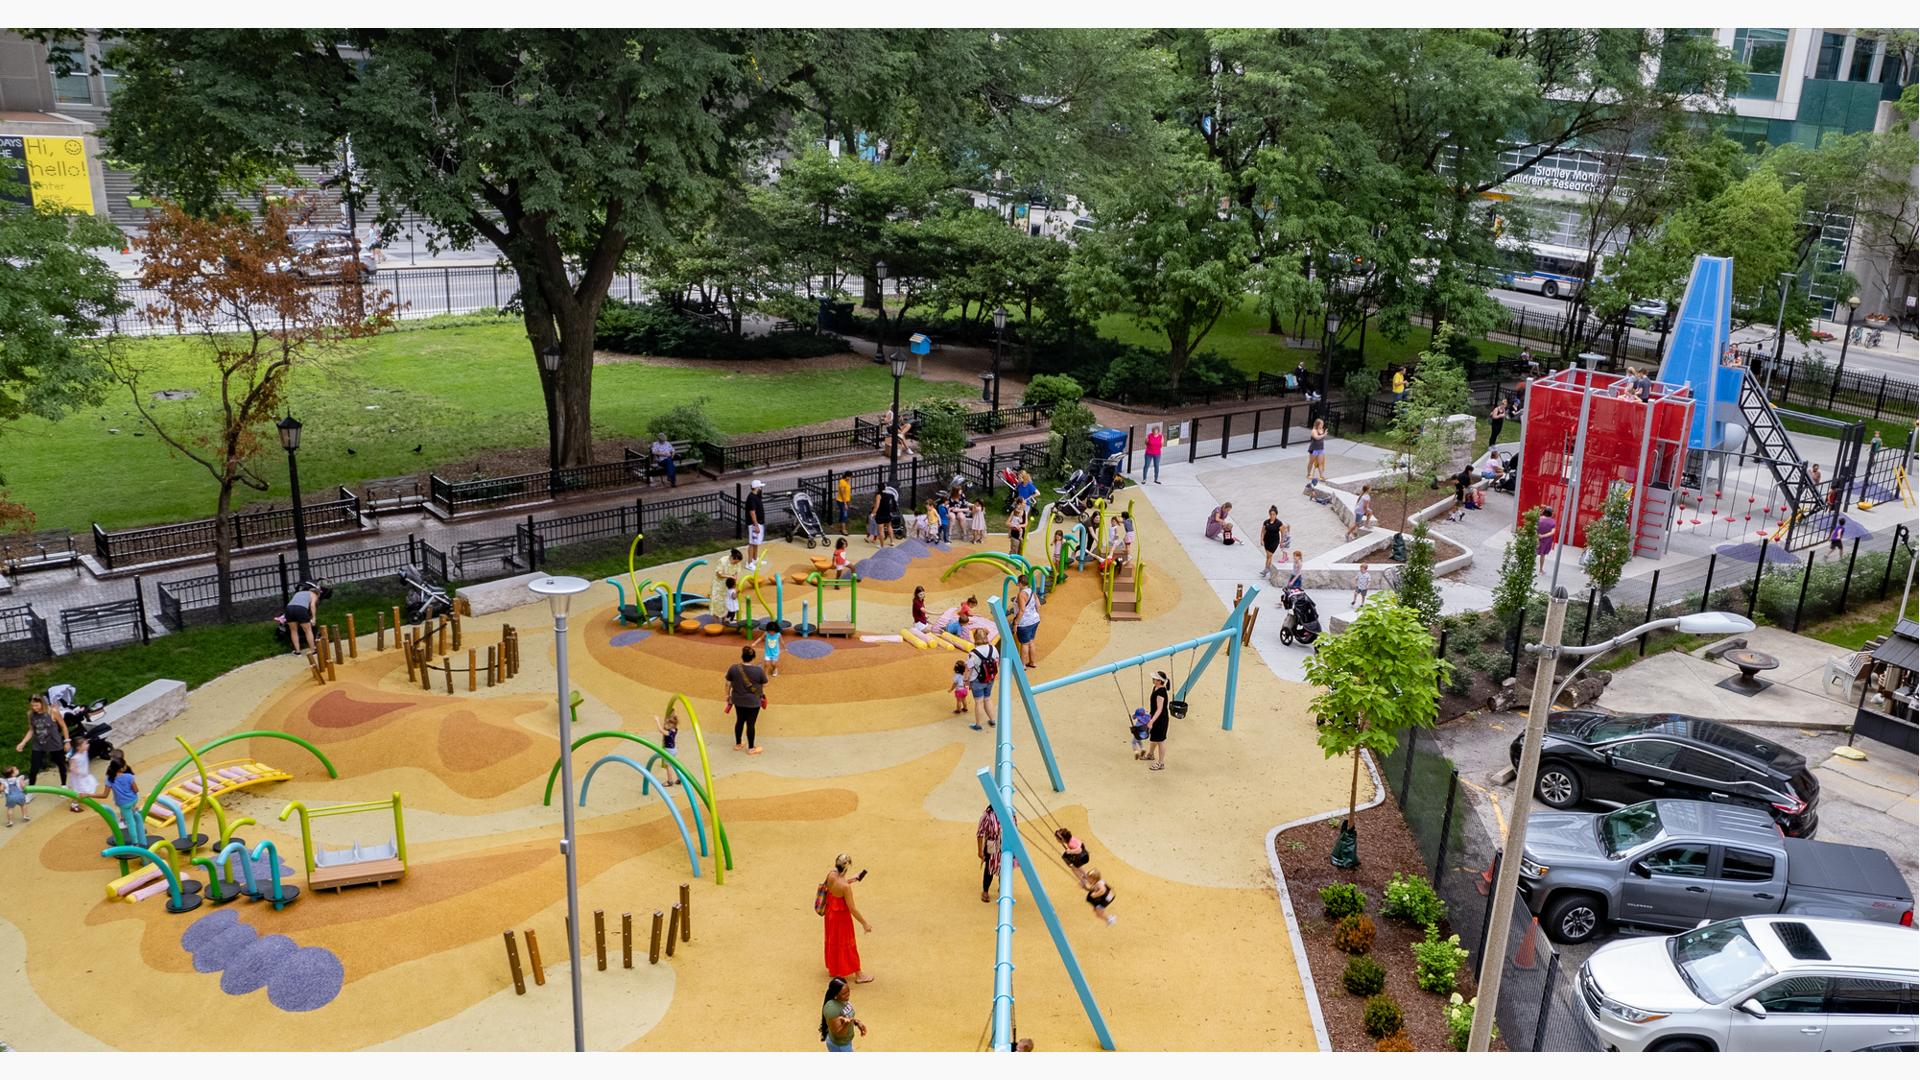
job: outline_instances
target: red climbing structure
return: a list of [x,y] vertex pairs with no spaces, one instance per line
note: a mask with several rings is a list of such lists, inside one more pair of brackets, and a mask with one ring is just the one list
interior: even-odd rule
[[1649,401],[1622,393],[1632,383],[1629,377],[1571,368],[1531,381],[1526,389],[1517,506],[1520,514],[1540,505],[1551,505],[1564,523],[1569,512],[1568,491],[1583,397],[1593,397],[1579,490],[1571,504],[1573,545],[1585,546],[1585,525],[1599,517],[1605,498],[1614,484],[1626,484],[1633,492],[1632,528],[1636,554],[1657,557],[1664,554],[1683,466],[1694,402],[1687,387],[1653,382]]

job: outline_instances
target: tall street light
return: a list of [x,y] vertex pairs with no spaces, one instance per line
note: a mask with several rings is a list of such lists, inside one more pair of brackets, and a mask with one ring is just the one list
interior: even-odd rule
[[888,273],[887,264],[883,261],[876,261],[874,271],[876,282],[876,297],[878,302],[879,314],[876,332],[875,352],[873,362],[880,363],[885,362],[884,340],[886,317],[884,291]]
[[907,360],[903,355],[895,354],[891,360],[891,372],[893,384],[892,407],[894,430],[886,433],[889,443],[889,484],[897,488],[898,454],[900,441],[896,433],[903,422],[900,411],[900,384],[907,366]]
[[571,761],[572,743],[572,694],[569,683],[568,646],[568,613],[572,597],[589,589],[589,581],[576,577],[549,577],[530,582],[530,591],[547,599],[554,625],[563,815],[563,839],[561,847],[565,868],[574,1051],[584,1052],[582,969],[576,859],[573,770]]
[[292,502],[293,527],[296,546],[298,571],[302,581],[312,581],[297,467],[296,453],[299,447],[303,424],[289,414],[276,425],[283,447],[287,452]]
[[550,391],[548,415],[549,429],[549,499],[557,499],[559,494],[558,458],[559,422],[561,399],[557,382],[557,376],[564,353],[556,343],[543,349],[540,355],[541,364],[548,377]]
[[1846,358],[1857,309],[1863,303],[1858,295],[1851,295],[1845,302],[1848,309],[1848,314],[1842,347],[1834,374],[1832,388],[1830,392],[1829,408],[1831,408],[1837,393]]
[[[1515,782],[1515,793],[1488,919],[1487,938],[1478,979],[1479,996],[1469,1037],[1468,1051],[1487,1051],[1501,987],[1513,906],[1525,848],[1526,830],[1548,715],[1562,690],[1596,657],[1657,630],[1674,629],[1687,634],[1720,635],[1750,631],[1756,625],[1750,620],[1729,612],[1710,611],[1651,621],[1603,642],[1584,646],[1560,645],[1569,596],[1563,587],[1554,587],[1550,597],[1542,641],[1526,648],[1539,657]],[[1553,678],[1561,656],[1583,657],[1580,663],[1561,680]]]
[[996,307],[993,313],[993,322],[996,334],[992,360],[992,383],[990,407],[993,418],[997,426],[999,419],[1000,376],[1005,326],[1007,322],[1007,312],[1003,305]]

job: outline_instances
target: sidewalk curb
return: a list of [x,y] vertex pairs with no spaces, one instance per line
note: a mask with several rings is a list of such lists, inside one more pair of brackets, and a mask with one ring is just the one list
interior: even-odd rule
[[[1265,846],[1297,968],[1305,992],[1305,1000],[1314,1031],[1318,1050],[1331,1053],[1332,1047],[1318,999],[1318,992],[1304,948],[1290,894],[1275,846],[1279,834],[1295,827],[1337,817],[1347,813],[1344,807],[1276,825],[1265,836]],[[1384,802],[1387,790],[1369,753],[1363,760],[1375,789],[1374,797],[1359,806],[1360,810],[1370,809]]]

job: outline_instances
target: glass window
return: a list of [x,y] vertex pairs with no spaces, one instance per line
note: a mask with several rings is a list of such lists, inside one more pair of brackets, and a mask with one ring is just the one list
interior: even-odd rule
[[1655,874],[1680,877],[1704,878],[1707,874],[1709,848],[1705,845],[1682,844],[1665,847],[1650,854],[1641,861]]
[[1721,755],[1689,747],[1679,754],[1673,767],[1674,771],[1716,784],[1725,785],[1740,781],[1752,781],[1758,779],[1757,775]]
[[1736,31],[1733,47],[1733,55],[1750,73],[1779,75],[1782,71],[1789,30],[1782,28],[1741,28]]
[[1719,879],[1730,881],[1763,882],[1773,880],[1775,860],[1770,854],[1728,848],[1723,850],[1722,866]]
[[1648,767],[1666,769],[1672,767],[1682,748],[1679,744],[1660,739],[1642,739],[1619,743],[1610,748],[1615,759],[1631,762]]
[[1603,842],[1609,852],[1616,855],[1639,844],[1655,839],[1660,835],[1662,826],[1656,802],[1648,801],[1627,806],[1603,816],[1601,820],[1601,833]]
[[1854,45],[1854,51],[1851,64],[1846,77],[1848,81],[1864,82],[1868,81],[1875,55],[1878,49],[1878,43],[1872,40],[1856,39]]
[[1912,53],[1902,48],[1901,50],[1888,50],[1882,63],[1879,81],[1884,85],[1893,86],[1904,86],[1906,77],[1903,73],[1912,65]]
[[110,105],[114,96],[118,90],[121,77],[118,72],[106,64],[105,59],[110,49],[122,44],[116,40],[105,40],[100,42],[96,59],[105,100]]
[[1691,990],[1703,999],[1715,1003],[1723,1002],[1775,973],[1740,921],[1730,920],[1708,925],[1670,939],[1670,955]]
[[1835,977],[1830,991],[1829,1012],[1854,1015],[1913,1016],[1920,1012],[1920,985],[1910,982],[1848,977]]
[[1803,1014],[1817,1014],[1826,1012],[1826,998],[1831,980],[1825,976],[1790,976],[1775,982],[1761,990],[1753,998],[1770,1013]]
[[83,47],[80,43],[67,42],[55,45],[55,50],[64,50],[68,63],[75,65],[77,69],[62,75],[56,70],[51,72],[55,102],[69,104],[92,104],[90,79]]
[[1831,80],[1837,78],[1848,35],[1826,31],[1822,36],[1813,77],[1822,80]]

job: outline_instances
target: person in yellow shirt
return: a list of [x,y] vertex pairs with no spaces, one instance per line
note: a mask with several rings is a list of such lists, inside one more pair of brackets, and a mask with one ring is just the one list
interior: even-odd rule
[[835,491],[835,514],[843,536],[847,535],[852,495],[852,487],[847,475],[843,474],[838,479]]
[[1391,380],[1391,387],[1395,402],[1398,403],[1404,399],[1406,392],[1406,376],[1404,367],[1396,367],[1393,372]]

